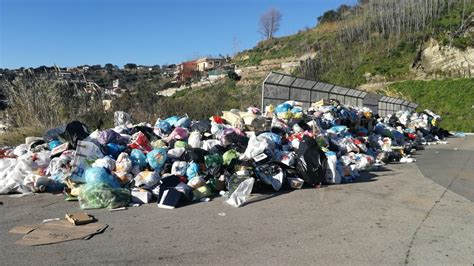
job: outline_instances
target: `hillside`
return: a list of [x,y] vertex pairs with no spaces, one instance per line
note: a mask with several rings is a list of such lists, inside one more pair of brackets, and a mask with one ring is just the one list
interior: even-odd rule
[[[400,1],[385,0],[381,1],[359,1],[364,3],[352,7],[344,6],[336,10],[327,11],[320,19],[320,23],[316,27],[301,31],[294,35],[262,41],[253,48],[242,52],[235,57],[235,62],[242,66],[258,65],[267,60],[287,58],[291,61],[305,54],[313,54],[312,58],[302,62],[301,67],[293,74],[337,84],[355,87],[373,80],[394,81],[410,79],[450,77],[469,77],[473,75],[474,63],[474,3],[470,1],[443,1],[433,0],[427,1],[405,0],[403,4],[395,4]],[[339,15],[327,15],[335,13]]]

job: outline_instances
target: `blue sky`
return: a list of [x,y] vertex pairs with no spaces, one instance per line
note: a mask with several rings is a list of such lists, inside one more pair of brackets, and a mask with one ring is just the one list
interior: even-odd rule
[[270,6],[279,9],[283,16],[280,29],[275,36],[282,36],[292,34],[307,26],[311,27],[315,25],[318,17],[327,10],[336,8],[343,3],[352,5],[356,0],[282,0],[278,1],[254,0],[229,1],[223,0],[92,0],[0,0],[0,68],[36,67],[42,65],[74,66],[85,64],[101,64],[110,63],[122,66],[127,63],[134,63],[148,65],[177,63],[200,56],[226,54],[232,55],[236,47],[239,51],[253,47],[262,38],[257,31],[259,18]]

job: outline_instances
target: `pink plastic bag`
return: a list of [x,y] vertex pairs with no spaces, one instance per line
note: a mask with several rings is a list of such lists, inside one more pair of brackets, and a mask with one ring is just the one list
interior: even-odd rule
[[166,142],[170,142],[172,140],[183,140],[187,139],[189,134],[187,130],[183,128],[179,127],[176,127],[173,131],[165,140]]

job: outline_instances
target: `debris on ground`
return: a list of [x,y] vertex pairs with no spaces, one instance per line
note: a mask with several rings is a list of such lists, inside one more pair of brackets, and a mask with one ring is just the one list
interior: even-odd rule
[[91,132],[83,123],[76,121],[49,130],[41,137],[28,137],[23,145],[0,150],[0,194],[41,192],[64,193],[66,200],[78,200],[82,209],[108,208],[112,210],[123,210],[130,206],[156,202],[159,208],[173,209],[187,202],[206,202],[217,196],[224,196],[228,204],[235,207],[243,206],[249,199],[251,193],[264,189],[276,191],[294,189],[300,189],[305,186],[317,188],[326,185],[356,182],[361,171],[368,171],[391,162],[411,163],[416,161],[410,155],[425,145],[447,143],[443,140],[450,134],[439,127],[441,117],[428,110],[422,112],[400,111],[387,117],[379,117],[366,107],[354,107],[342,105],[336,100],[320,100],[304,111],[300,102],[288,101],[276,106],[267,106],[264,111],[251,106],[247,111],[230,110],[203,120],[195,121],[186,116],[174,116],[158,120],[153,124],[144,123],[132,124],[132,116],[121,111],[115,114],[114,128]]
[[85,239],[90,239],[92,236],[103,232],[108,226],[107,224],[93,223],[77,226],[72,224],[68,221],[64,220],[57,220],[49,222],[35,225],[18,226],[11,229],[8,233],[24,234],[23,238],[17,241],[16,244],[21,245],[33,246],[53,244],[74,240]]

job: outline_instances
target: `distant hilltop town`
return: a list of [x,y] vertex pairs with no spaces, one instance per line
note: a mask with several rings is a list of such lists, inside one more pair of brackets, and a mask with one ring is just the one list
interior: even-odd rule
[[121,69],[119,66],[108,63],[104,65],[83,65],[74,67],[42,66],[36,68],[0,69],[0,76],[2,80],[12,81],[16,78],[24,78],[33,77],[39,80],[44,80],[61,81],[84,86],[88,91],[101,90],[107,94],[116,94],[128,89],[132,89],[141,82],[153,82],[158,90],[163,90],[172,87],[177,87],[186,86],[196,82],[208,80],[212,81],[227,76],[235,71],[235,65],[230,63],[230,57],[222,57],[205,57],[176,64],[147,66],[131,63],[125,64]]

